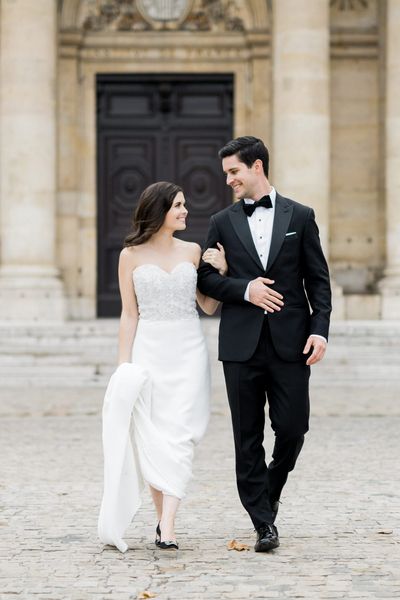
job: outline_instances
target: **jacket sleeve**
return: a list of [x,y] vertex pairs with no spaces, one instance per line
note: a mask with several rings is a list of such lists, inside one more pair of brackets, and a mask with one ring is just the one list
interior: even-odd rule
[[331,291],[328,266],[322,250],[319,235],[319,231],[315,219],[314,211],[310,208],[303,236],[304,270],[304,285],[312,311],[311,316],[310,334],[318,334],[328,339],[330,315],[332,309],[331,304]]
[[[201,261],[198,271],[198,288],[202,293],[219,301],[229,303],[240,303],[245,304],[244,295],[250,279],[236,278],[230,276],[229,261],[227,258],[228,264],[228,274],[225,276],[221,276],[216,269],[207,263]],[[217,247],[217,241],[224,245],[224,241],[218,230],[214,217],[211,217],[210,224],[204,248]],[[228,256],[227,248],[225,248],[226,253]]]

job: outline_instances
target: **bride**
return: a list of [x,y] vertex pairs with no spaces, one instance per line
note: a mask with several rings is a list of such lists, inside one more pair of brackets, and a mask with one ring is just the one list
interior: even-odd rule
[[[186,228],[187,211],[182,189],[173,183],[157,182],[146,188],[140,197],[134,216],[132,233],[127,236],[119,261],[119,281],[122,304],[119,334],[119,368],[128,363],[143,369],[151,383],[147,404],[134,421],[135,429],[133,453],[136,457],[135,476],[149,484],[158,518],[155,543],[161,549],[178,549],[174,528],[176,511],[192,473],[193,449],[205,433],[209,416],[210,377],[207,351],[196,307],[196,300],[205,313],[213,315],[219,303],[197,291],[197,270],[201,257],[201,246],[177,239],[172,234]],[[218,244],[218,249],[208,248],[202,258],[225,276],[227,269],[223,247]],[[114,543],[106,533],[106,512],[104,496],[99,521],[99,535],[104,543]]]

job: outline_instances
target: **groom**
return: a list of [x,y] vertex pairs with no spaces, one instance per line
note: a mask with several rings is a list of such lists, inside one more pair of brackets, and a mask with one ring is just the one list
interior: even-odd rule
[[[227,181],[240,201],[212,216],[205,248],[215,247],[219,241],[224,247],[229,268],[227,277],[220,276],[216,269],[204,262],[200,265],[198,283],[200,291],[223,302],[219,336],[219,359],[222,360],[232,419],[236,459],[236,473],[239,496],[257,531],[255,551],[266,552],[279,546],[278,532],[274,523],[278,510],[281,492],[302,448],[309,421],[309,386],[310,366],[323,358],[327,343],[331,305],[331,294],[328,268],[321,247],[313,209],[278,194],[268,181],[269,156],[267,148],[259,138],[248,136],[232,140],[221,149],[219,154]],[[270,422],[276,437],[271,460],[267,467],[263,445],[266,398]]]

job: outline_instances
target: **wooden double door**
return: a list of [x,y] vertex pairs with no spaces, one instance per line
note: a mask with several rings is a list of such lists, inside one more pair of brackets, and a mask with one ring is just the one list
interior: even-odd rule
[[97,199],[97,233],[98,237],[97,252],[97,314],[101,317],[119,316],[121,310],[117,275],[118,259],[124,238],[130,229],[133,212],[140,194],[148,184],[161,180],[172,181],[183,187],[189,213],[187,228],[179,237],[203,244],[210,216],[231,203],[232,197],[221,168],[218,151],[232,136],[233,79],[231,75],[97,75]]

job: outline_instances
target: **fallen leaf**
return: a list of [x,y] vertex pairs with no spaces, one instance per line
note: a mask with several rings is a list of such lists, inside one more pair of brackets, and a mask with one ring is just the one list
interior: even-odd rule
[[391,529],[381,529],[376,532],[379,534],[384,534],[388,535],[393,533],[393,530]]
[[234,539],[227,543],[227,546],[228,550],[234,550],[239,551],[250,550],[250,546],[246,544],[241,543]]
[[142,591],[138,596],[138,600],[143,600],[153,598],[157,597],[155,596],[157,595],[149,591]]

